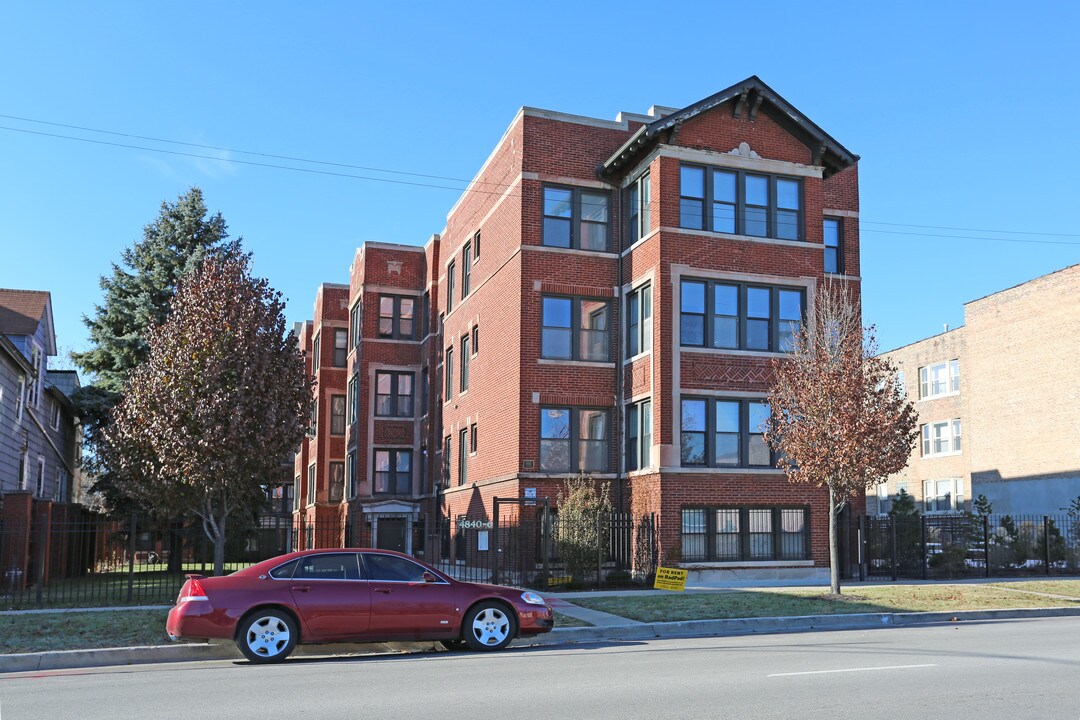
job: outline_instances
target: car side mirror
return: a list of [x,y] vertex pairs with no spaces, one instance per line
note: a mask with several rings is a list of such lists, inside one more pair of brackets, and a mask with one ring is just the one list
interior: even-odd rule
[[422,576],[423,581],[426,583],[431,583],[438,582],[438,578],[431,572],[425,571]]

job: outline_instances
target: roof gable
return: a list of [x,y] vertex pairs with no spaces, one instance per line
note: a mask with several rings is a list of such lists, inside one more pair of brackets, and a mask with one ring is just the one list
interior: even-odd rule
[[824,166],[826,177],[847,168],[858,161],[859,157],[849,151],[757,77],[753,76],[745,80],[684,108],[665,115],[641,128],[600,167],[600,174],[606,176],[616,175],[632,166],[633,162],[654,145],[671,137],[686,122],[722,104],[734,101],[733,114],[738,117],[744,114],[753,119],[759,111],[765,112],[810,149],[814,164]]
[[46,346],[45,351],[47,355],[53,355],[57,353],[54,327],[53,323],[50,292],[45,291],[23,290],[0,288],[0,333],[12,336],[33,336],[43,324]]

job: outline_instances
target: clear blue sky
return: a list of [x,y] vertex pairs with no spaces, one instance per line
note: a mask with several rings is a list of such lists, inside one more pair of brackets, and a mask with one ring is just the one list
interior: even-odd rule
[[[960,325],[965,302],[1080,261],[1080,132],[1080,54],[1076,53],[1077,5],[955,2],[884,6],[879,3],[546,3],[516,4],[289,2],[231,3],[8,3],[0,29],[0,114],[173,141],[454,178],[471,179],[522,104],[604,118],[656,104],[683,107],[755,73],[852,151],[860,155],[864,321],[875,324],[884,350]],[[197,184],[255,255],[255,269],[288,297],[289,322],[309,318],[318,282],[345,282],[353,251],[364,240],[419,244],[441,229],[459,191],[255,166],[31,134],[26,131],[458,188],[464,183],[277,160],[106,135],[2,117],[0,133],[0,286],[51,290],[60,346],[81,349],[87,341],[81,319],[100,299],[98,279],[157,214],[159,205]]]

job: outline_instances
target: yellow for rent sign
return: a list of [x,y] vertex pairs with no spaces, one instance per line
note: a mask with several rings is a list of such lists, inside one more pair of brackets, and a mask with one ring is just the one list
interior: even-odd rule
[[657,571],[653,588],[658,589],[676,591],[684,591],[688,573],[688,570],[659,567]]

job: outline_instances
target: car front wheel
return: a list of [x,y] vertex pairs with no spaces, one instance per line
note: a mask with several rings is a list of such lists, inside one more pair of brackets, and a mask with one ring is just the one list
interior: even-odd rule
[[268,663],[282,661],[294,650],[297,640],[297,633],[294,622],[290,616],[278,610],[267,609],[254,612],[243,621],[237,638],[237,644],[242,654],[253,663]]
[[470,649],[477,650],[498,650],[506,647],[516,635],[516,620],[512,613],[503,605],[493,602],[483,602],[471,609],[465,618],[464,639]]

